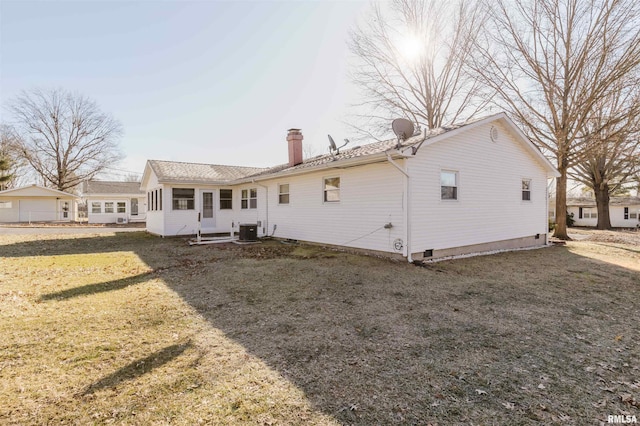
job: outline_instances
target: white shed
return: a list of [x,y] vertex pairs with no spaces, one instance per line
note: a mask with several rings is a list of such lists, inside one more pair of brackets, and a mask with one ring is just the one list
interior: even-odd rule
[[55,221],[68,222],[73,221],[77,219],[77,202],[79,197],[73,194],[33,184],[33,185],[0,191],[0,223],[23,222],[51,222]]

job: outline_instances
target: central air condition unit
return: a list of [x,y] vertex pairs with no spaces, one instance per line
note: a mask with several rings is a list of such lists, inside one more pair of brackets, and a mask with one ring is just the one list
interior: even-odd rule
[[239,224],[239,241],[257,241],[257,224]]
[[122,217],[118,217],[120,218],[117,218],[117,224],[126,224],[127,222],[127,218]]

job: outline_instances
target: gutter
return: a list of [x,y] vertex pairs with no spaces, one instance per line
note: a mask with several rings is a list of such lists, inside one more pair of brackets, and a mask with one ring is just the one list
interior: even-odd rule
[[404,194],[404,199],[406,200],[405,217],[405,247],[406,251],[405,255],[409,264],[414,262],[411,256],[411,236],[410,229],[411,231],[410,221],[411,217],[410,212],[410,199],[409,195],[410,181],[408,171],[408,165],[407,163],[404,169],[393,160],[388,152],[386,152],[386,155],[388,162],[401,172],[405,176],[403,188]]

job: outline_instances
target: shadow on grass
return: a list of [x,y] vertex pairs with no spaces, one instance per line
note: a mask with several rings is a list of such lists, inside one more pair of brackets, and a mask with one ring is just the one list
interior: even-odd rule
[[125,251],[136,251],[140,248],[163,242],[161,238],[142,231],[140,232],[117,232],[113,235],[87,236],[64,236],[59,239],[46,239],[34,241],[26,241],[9,244],[0,244],[0,257],[8,257],[52,256],[114,252]]
[[[637,326],[638,272],[576,254],[564,247],[501,254],[439,263],[436,271],[368,258],[340,256],[319,259],[249,258],[243,248],[186,247],[182,241],[128,237],[99,237],[83,244],[51,243],[47,251],[54,255],[58,247],[65,253],[89,253],[115,251],[127,246],[152,268],[170,268],[159,277],[212,325],[300,389],[316,408],[344,424],[549,424],[566,417],[568,423],[582,424],[599,423],[606,415],[631,409],[618,395],[632,392],[628,386],[640,360],[640,332]],[[85,388],[83,396],[137,377],[174,359],[192,345],[173,345],[129,365]],[[36,242],[17,246],[22,257],[41,249]],[[178,258],[198,267],[181,268],[170,266]]]
[[64,290],[57,292],[45,294],[40,297],[39,300],[41,302],[53,300],[65,300],[77,297],[90,295],[118,290],[145,282],[150,278],[151,274],[150,271],[136,276],[104,282],[85,285]]
[[134,379],[150,372],[177,358],[186,350],[194,346],[190,340],[185,343],[172,345],[164,348],[144,358],[135,361],[125,366],[113,373],[86,387],[86,389],[78,395],[85,396],[90,395],[102,389],[109,388],[113,388],[126,381]]

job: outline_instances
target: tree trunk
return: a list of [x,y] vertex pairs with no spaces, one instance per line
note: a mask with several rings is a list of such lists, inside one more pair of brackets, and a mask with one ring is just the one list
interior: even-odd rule
[[566,215],[567,213],[566,203],[567,183],[567,167],[565,166],[559,165],[558,169],[561,175],[561,176],[556,179],[556,224],[553,236],[556,238],[563,240],[568,240]]
[[609,207],[609,200],[610,200],[608,184],[604,183],[599,185],[594,185],[594,192],[596,200],[597,212],[598,216],[597,221],[597,229],[604,230],[612,229],[610,220]]

